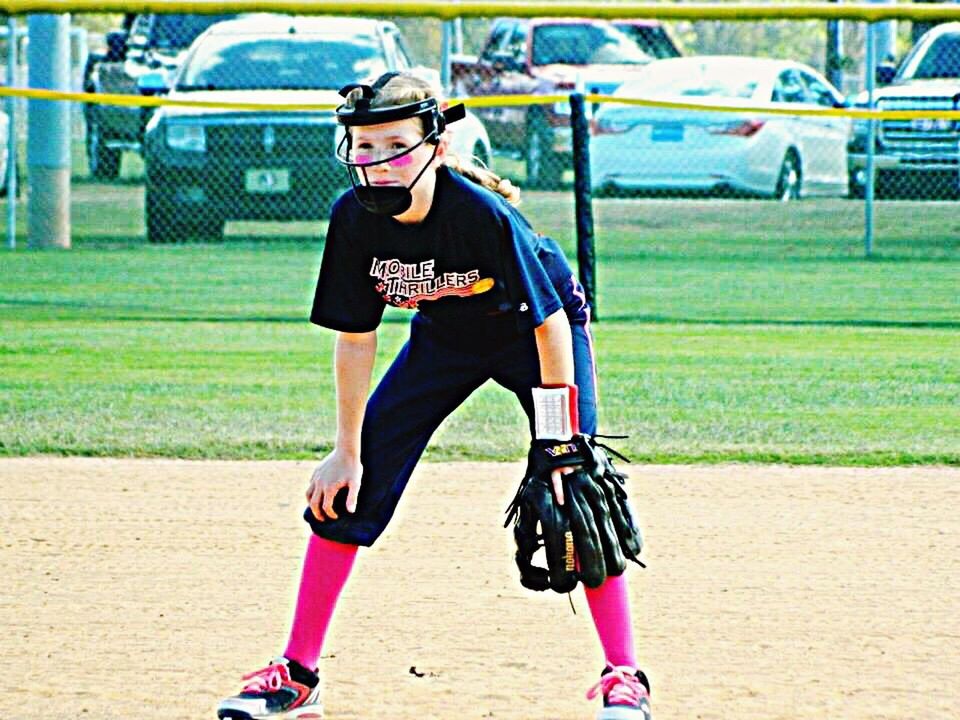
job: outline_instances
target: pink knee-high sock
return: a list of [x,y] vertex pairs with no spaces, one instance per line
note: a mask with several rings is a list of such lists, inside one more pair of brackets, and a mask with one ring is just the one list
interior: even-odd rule
[[624,573],[616,577],[608,578],[600,587],[592,589],[585,587],[585,594],[607,662],[613,665],[624,665],[635,668],[637,667],[629,605],[628,588]]
[[295,614],[287,647],[283,655],[310,669],[316,668],[325,636],[339,596],[349,577],[359,546],[334,542],[311,534],[304,561]]

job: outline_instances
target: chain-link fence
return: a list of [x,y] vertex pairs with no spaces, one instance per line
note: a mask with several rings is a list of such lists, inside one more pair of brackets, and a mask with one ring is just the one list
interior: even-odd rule
[[[710,233],[793,246],[828,239],[858,253],[866,231],[864,207],[871,169],[876,180],[871,222],[876,223],[878,250],[887,239],[902,251],[915,237],[919,253],[956,254],[958,228],[951,218],[960,193],[957,122],[935,113],[956,110],[960,101],[960,24],[939,24],[915,43],[907,21],[881,34],[875,105],[882,110],[928,111],[928,115],[870,121],[837,115],[837,110],[868,108],[864,23],[805,21],[748,23],[505,17],[445,23],[435,19],[146,14],[122,16],[74,16],[91,48],[76,84],[93,95],[155,96],[212,103],[335,105],[338,87],[392,70],[413,69],[474,103],[466,121],[451,127],[454,151],[491,167],[525,189],[530,220],[566,240],[573,236],[572,213],[556,215],[557,202],[572,209],[573,164],[569,105],[563,98],[572,92],[659,101],[658,106],[620,102],[590,102],[590,172],[600,239],[606,227],[637,233],[637,241],[684,242],[705,232],[692,208],[709,218]],[[218,241],[226,237],[319,236],[331,202],[350,182],[333,158],[338,130],[330,110],[259,110],[167,105],[156,108],[91,102],[76,106],[72,156],[71,216],[73,241],[153,242]],[[19,100],[14,122],[0,116],[0,128],[15,137],[24,181],[25,114]],[[484,96],[555,96],[555,101],[484,106]],[[22,52],[12,79],[26,86]],[[26,241],[25,212],[20,212],[16,237]],[[6,236],[10,214],[2,212],[0,230]]]

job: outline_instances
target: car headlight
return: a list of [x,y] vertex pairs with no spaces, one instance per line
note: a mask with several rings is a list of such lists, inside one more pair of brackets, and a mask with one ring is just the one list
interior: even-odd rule
[[198,124],[180,124],[170,123],[166,129],[166,141],[168,147],[175,150],[195,152],[206,152],[206,147],[204,127]]

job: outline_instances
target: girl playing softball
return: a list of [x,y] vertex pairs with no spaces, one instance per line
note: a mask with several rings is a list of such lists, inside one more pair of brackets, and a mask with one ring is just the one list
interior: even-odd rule
[[[436,427],[475,390],[491,379],[514,393],[534,428],[533,389],[541,385],[578,387],[579,428],[588,435],[596,432],[596,388],[588,306],[582,289],[556,242],[536,234],[515,208],[518,189],[490,172],[462,162],[448,153],[446,124],[464,116],[462,105],[445,109],[429,84],[411,74],[387,73],[370,86],[347,86],[337,117],[347,131],[336,155],[349,169],[353,190],[342,195],[333,206],[311,317],[313,323],[334,330],[337,421],[335,449],[315,468],[307,490],[305,520],[312,526],[289,642],[282,656],[246,677],[242,692],[221,702],[218,713],[220,719],[317,718],[322,714],[317,666],[328,625],[360,546],[371,546],[387,527],[410,476]],[[649,683],[636,662],[625,577],[620,575],[584,591],[607,663],[598,682],[587,695],[604,697],[598,720],[650,720]],[[411,322],[410,337],[368,399],[381,316],[387,304],[416,310]],[[562,502],[561,470],[554,472],[553,483],[558,502]]]

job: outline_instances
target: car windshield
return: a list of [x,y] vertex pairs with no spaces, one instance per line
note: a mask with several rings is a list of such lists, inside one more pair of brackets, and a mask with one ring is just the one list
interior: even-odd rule
[[757,79],[744,76],[743,68],[735,68],[727,64],[710,64],[706,62],[678,62],[664,61],[650,64],[637,79],[618,89],[617,95],[642,96],[675,95],[693,97],[752,98],[758,86]]
[[236,17],[233,15],[159,14],[154,19],[153,35],[155,45],[159,47],[178,48],[188,48],[197,37],[213,24]]
[[960,78],[960,34],[946,34],[936,39],[928,46],[926,51],[917,53],[908,58],[900,75],[902,79],[927,79]]
[[601,64],[644,64],[650,62],[652,58],[639,47],[633,40],[613,27],[594,24],[576,24],[541,25],[534,28],[533,52],[532,63],[536,65],[563,64],[578,65]]
[[372,38],[354,38],[347,40],[326,37],[289,35],[275,38],[215,36],[208,37],[189,59],[177,83],[177,90],[327,89],[337,89],[347,84],[380,74],[388,69],[381,50]]

